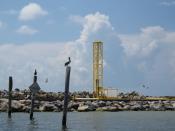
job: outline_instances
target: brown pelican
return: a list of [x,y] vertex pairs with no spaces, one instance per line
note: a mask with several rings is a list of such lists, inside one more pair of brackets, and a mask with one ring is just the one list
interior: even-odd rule
[[69,59],[68,57],[69,61],[65,63],[65,66],[68,66],[71,62],[70,56]]

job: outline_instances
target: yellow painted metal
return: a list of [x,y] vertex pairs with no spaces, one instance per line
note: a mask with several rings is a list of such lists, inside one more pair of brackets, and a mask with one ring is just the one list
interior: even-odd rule
[[104,88],[103,85],[103,43],[100,41],[96,41],[94,42],[93,43],[93,95],[94,93],[93,98],[74,98],[74,100],[85,101],[89,101],[87,100],[94,101],[98,100],[111,101],[175,101],[175,97],[156,97],[151,96],[149,97],[145,97],[138,99],[124,98],[120,98],[120,96],[111,96],[110,97],[109,92],[118,92],[118,90],[113,88]]
[[93,42],[93,97],[99,99],[101,98],[106,99],[110,98],[110,96],[108,94],[109,90],[110,91],[115,89],[110,89],[106,88],[106,90],[103,86],[103,43],[100,41],[97,41]]
[[175,98],[171,98],[161,97],[155,97],[157,98],[153,97],[147,97],[149,98],[145,97],[147,98],[137,99],[133,99],[125,98],[111,97],[107,97],[103,96],[105,97],[93,98],[74,98],[74,100],[83,101],[94,101],[98,100],[109,101],[175,101]]
[[100,41],[96,41],[94,42],[93,43],[93,91],[94,97],[99,98],[99,97],[103,96],[103,43]]

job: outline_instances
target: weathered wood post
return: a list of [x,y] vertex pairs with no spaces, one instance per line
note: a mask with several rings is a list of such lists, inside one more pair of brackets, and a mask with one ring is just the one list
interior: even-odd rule
[[32,91],[31,98],[31,103],[30,116],[30,120],[34,119],[33,118],[33,114],[34,106],[34,93]]
[[9,80],[9,86],[8,99],[8,118],[11,118],[11,114],[12,110],[11,108],[12,94],[13,83],[13,79],[10,75]]
[[30,116],[30,120],[33,120],[33,114],[34,108],[35,94],[37,92],[41,89],[40,88],[37,82],[37,72],[35,69],[34,76],[33,83],[29,88],[31,92],[31,103]]
[[62,122],[62,127],[65,128],[67,127],[67,123],[66,125],[67,121],[67,109],[68,103],[69,91],[69,87],[70,75],[71,67],[67,65],[70,64],[71,60],[70,62],[70,58],[69,56],[69,60],[66,64],[65,62],[66,70],[65,85],[64,101],[63,115]]

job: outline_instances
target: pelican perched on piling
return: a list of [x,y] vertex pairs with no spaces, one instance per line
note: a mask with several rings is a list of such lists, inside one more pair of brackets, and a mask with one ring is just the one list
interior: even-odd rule
[[70,57],[67,58],[69,59],[68,62],[65,63],[65,66],[68,66],[71,62],[71,61]]

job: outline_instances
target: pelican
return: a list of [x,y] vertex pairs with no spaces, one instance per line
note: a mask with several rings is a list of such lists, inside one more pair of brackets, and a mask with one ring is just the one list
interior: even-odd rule
[[68,56],[69,61],[65,63],[65,66],[68,66],[71,62],[70,56],[69,58]]

